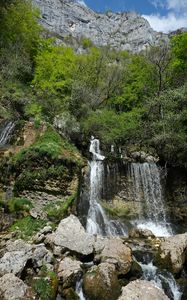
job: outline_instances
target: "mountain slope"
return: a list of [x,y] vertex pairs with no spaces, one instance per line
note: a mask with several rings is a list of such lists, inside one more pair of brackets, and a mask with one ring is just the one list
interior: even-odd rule
[[109,45],[113,48],[124,50],[129,50],[134,52],[138,52],[146,48],[148,45],[156,43],[162,37],[167,38],[167,36],[156,32],[151,28],[147,20],[133,12],[115,13],[109,12],[105,14],[97,13],[75,1],[55,0],[33,0],[34,5],[35,4],[40,8],[42,17],[41,22],[48,30],[56,33],[62,37],[72,36],[72,37],[80,39],[83,37],[88,38],[97,46],[102,46]]

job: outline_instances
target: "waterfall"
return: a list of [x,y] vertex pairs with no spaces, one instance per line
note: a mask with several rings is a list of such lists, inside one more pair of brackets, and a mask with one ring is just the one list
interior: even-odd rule
[[84,295],[82,287],[83,281],[83,279],[79,279],[78,281],[77,279],[76,286],[75,290],[77,294],[78,295],[80,300],[86,300],[85,296]]
[[129,173],[133,187],[134,191],[134,197],[135,201],[138,201],[142,203],[142,211],[140,216],[140,220],[136,223],[138,227],[144,229],[149,229],[157,236],[168,236],[172,234],[172,231],[168,222],[167,223],[166,214],[162,189],[159,169],[155,163],[131,163],[129,166]]
[[102,198],[103,185],[104,173],[104,162],[105,156],[101,155],[100,148],[100,144],[99,140],[92,137],[89,151],[92,153],[92,159],[89,163],[90,173],[90,181],[89,204],[89,209],[87,218],[86,231],[92,234],[111,235],[126,235],[125,231],[122,224],[118,221],[112,220],[108,220],[103,208],[102,207],[99,202]]
[[9,143],[10,136],[15,126],[14,122],[11,121],[7,123],[6,124],[0,131],[0,147],[2,147],[6,145],[7,145],[8,141]]
[[146,280],[151,281],[158,287],[162,289],[163,289],[170,299],[175,300],[180,300],[182,296],[182,293],[177,285],[177,284],[173,276],[170,272],[166,271],[159,271],[157,267],[153,265],[153,263],[151,260],[150,262],[146,264],[138,262],[142,269],[143,273],[143,277],[142,279]]

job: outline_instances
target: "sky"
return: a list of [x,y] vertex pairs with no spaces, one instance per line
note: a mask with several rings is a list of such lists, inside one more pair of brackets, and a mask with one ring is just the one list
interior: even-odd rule
[[154,30],[169,33],[167,32],[172,31],[182,27],[187,27],[187,0],[76,0],[81,2],[89,7],[95,11],[100,12],[105,12],[111,10],[115,12],[128,11],[134,11],[140,14],[148,20],[151,26]]

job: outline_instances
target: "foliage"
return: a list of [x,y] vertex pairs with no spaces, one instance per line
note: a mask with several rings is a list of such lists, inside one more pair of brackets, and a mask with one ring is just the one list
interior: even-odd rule
[[38,276],[35,280],[34,278],[33,284],[32,284],[35,291],[40,298],[42,300],[52,300],[56,299],[57,290],[58,284],[58,280],[57,276],[54,272],[50,271],[49,272],[45,266],[41,269],[41,273],[39,278]]
[[10,231],[12,232],[16,231],[18,236],[23,239],[27,240],[35,234],[46,225],[46,221],[44,220],[39,219],[35,219],[30,216],[28,216],[18,220],[11,226]]
[[71,144],[66,140],[61,138],[61,136],[54,130],[52,126],[48,126],[43,134],[39,134],[39,135],[34,144],[29,147],[24,149],[18,153],[13,157],[13,160],[16,165],[20,165],[25,163],[28,164],[34,160],[35,163],[38,162],[40,163],[41,158],[47,157],[48,158],[52,160],[60,160],[60,159],[71,162],[77,164],[81,164],[82,160],[80,155],[76,147]]
[[177,35],[173,37],[171,42],[172,50],[172,59],[171,64],[172,78],[173,82],[172,82],[175,86],[182,85],[186,82],[187,78],[187,32],[186,32],[179,35]]
[[76,198],[77,194],[73,194],[68,198],[67,199],[62,201],[62,200],[55,203],[49,204],[45,207],[45,210],[47,214],[48,219],[53,222],[57,223],[63,218],[67,216],[69,208],[71,207],[74,202]]
[[148,143],[152,144],[156,148],[159,155],[164,158],[164,160],[169,162],[173,164],[182,164],[187,162],[186,150],[187,142],[187,90],[186,85],[178,89],[170,90],[163,93],[158,97],[147,103],[147,114],[148,119],[145,125],[147,127],[145,140],[148,138]]
[[15,212],[24,211],[29,211],[33,206],[31,202],[27,199],[23,198],[14,198],[10,200],[9,200],[7,204],[8,208],[8,209],[11,213]]
[[139,138],[140,123],[142,111],[141,109],[135,109],[129,112],[118,114],[112,110],[99,110],[92,113],[82,124],[83,130],[87,136],[95,135],[100,138],[103,142],[111,144],[114,143],[118,143],[118,145],[122,143],[131,142],[135,142],[136,138]]
[[31,76],[32,72],[32,60],[37,50],[38,44],[39,44],[41,28],[37,21],[37,19],[39,16],[38,12],[32,5],[30,1],[24,0],[14,0],[2,10],[2,14],[0,30],[0,35],[1,39],[0,46],[0,58],[1,72],[6,79],[15,78],[19,78],[25,81]]

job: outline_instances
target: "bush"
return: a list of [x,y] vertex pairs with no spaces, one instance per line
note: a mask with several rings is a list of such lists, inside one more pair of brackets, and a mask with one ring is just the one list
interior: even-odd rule
[[46,267],[44,267],[46,266],[42,267],[40,277],[34,279],[32,286],[35,291],[40,298],[42,300],[52,300],[56,299],[57,290],[58,286],[58,280],[57,276],[54,272],[48,271]]
[[27,240],[35,234],[46,225],[46,221],[44,220],[35,219],[30,216],[28,216],[16,221],[11,227],[10,230],[11,232],[18,231],[17,235],[18,235],[17,237]]
[[47,216],[49,220],[54,222],[57,223],[68,214],[68,210],[71,206],[75,200],[76,198],[76,194],[74,194],[67,199],[63,201],[59,201],[55,203],[50,204],[45,207],[45,210],[47,214]]
[[10,200],[9,200],[7,205],[8,207],[9,212],[13,213],[14,212],[25,211],[29,211],[33,206],[31,202],[27,199],[23,198],[15,198]]

